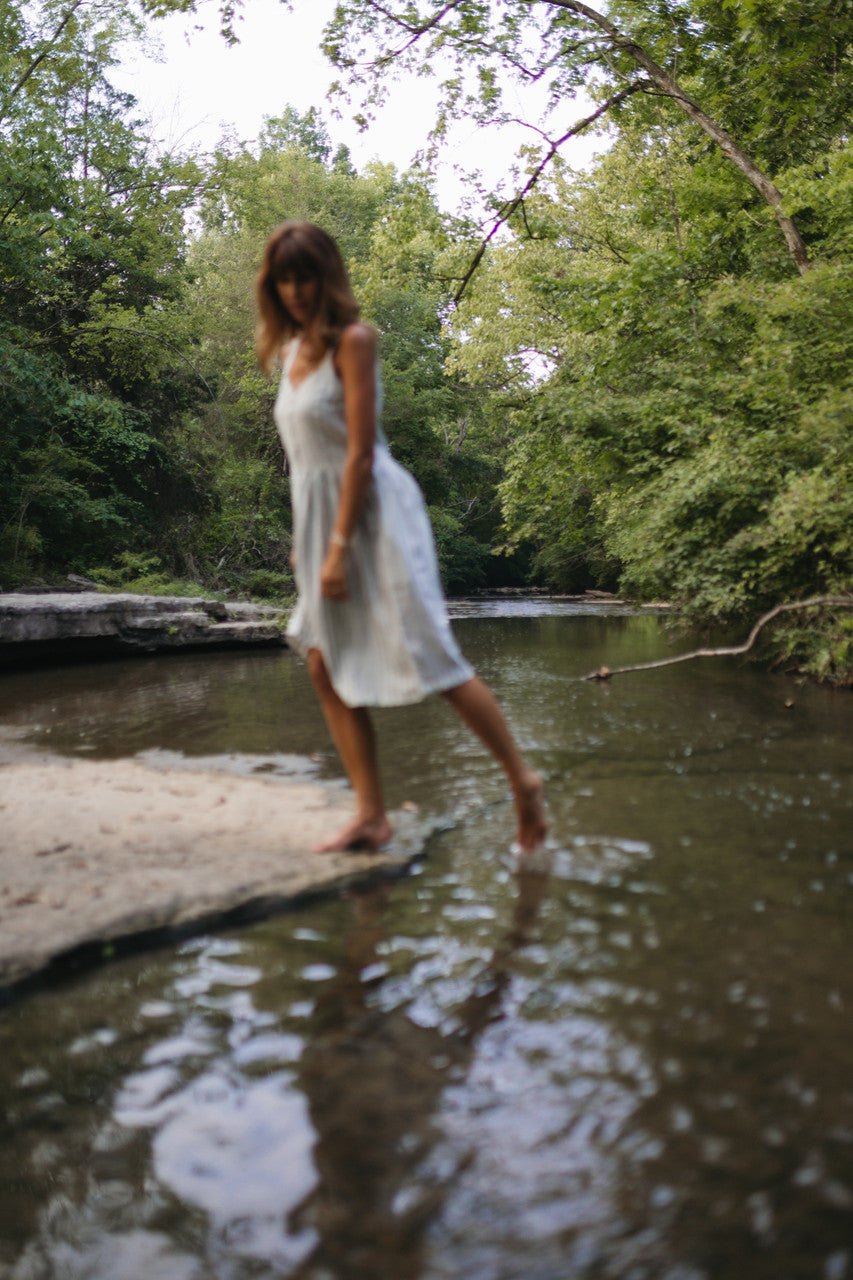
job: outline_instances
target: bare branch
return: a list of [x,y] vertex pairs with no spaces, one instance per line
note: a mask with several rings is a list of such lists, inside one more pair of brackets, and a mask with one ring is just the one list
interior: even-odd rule
[[505,123],[517,125],[530,130],[538,135],[551,146],[551,138],[545,131],[536,125],[519,117],[507,117]]
[[528,194],[534,187],[544,170],[567,140],[581,132],[595,122],[611,108],[645,86],[641,83],[636,83],[627,87],[606,101],[589,116],[578,122],[561,137],[555,141],[550,142],[550,149],[531,175],[522,190],[502,207],[491,228],[481,243],[453,299],[457,306],[482,259],[489,244],[498,231],[519,208]]
[[767,624],[781,613],[822,606],[852,608],[853,604],[853,594],[839,596],[829,595],[815,596],[805,600],[778,604],[759,618],[752,628],[746,641],[739,645],[719,647],[705,647],[664,659],[612,669],[603,666],[583,677],[587,681],[604,681],[616,675],[666,667],[698,658],[740,656],[751,650],[760,632]]

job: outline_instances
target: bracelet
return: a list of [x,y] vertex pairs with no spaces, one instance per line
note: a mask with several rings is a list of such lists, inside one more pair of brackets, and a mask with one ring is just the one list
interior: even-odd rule
[[342,548],[347,548],[349,544],[349,540],[337,531],[336,530],[331,533],[330,538],[331,543]]

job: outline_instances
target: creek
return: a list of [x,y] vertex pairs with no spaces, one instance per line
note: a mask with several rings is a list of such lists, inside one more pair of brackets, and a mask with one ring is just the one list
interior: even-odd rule
[[[853,792],[853,698],[725,660],[695,662],[593,684],[580,678],[591,669],[653,659],[670,652],[663,620],[616,607],[516,601],[455,606],[461,647],[496,691],[532,763],[546,774],[553,833],[550,871],[515,874],[508,857],[513,818],[501,776],[440,698],[376,715],[389,805],[411,803],[445,823],[405,878],[311,903],[251,926],[120,959],[0,1010],[0,1276],[25,1280],[606,1280],[853,1280]],[[4,675],[0,683],[0,723],[28,746],[69,755],[168,759],[245,772],[336,779],[340,774],[302,665],[285,653],[174,656]]]

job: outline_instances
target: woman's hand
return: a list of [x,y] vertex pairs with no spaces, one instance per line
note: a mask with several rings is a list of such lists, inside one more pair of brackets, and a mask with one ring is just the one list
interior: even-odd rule
[[346,549],[333,544],[328,549],[321,571],[320,582],[321,594],[323,598],[338,602],[348,600],[349,592],[346,573]]

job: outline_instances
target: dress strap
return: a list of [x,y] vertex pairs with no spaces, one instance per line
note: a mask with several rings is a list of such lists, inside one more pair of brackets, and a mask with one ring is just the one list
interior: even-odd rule
[[283,372],[287,374],[290,370],[301,342],[301,340],[298,336],[294,336],[287,341],[284,347],[282,366]]

